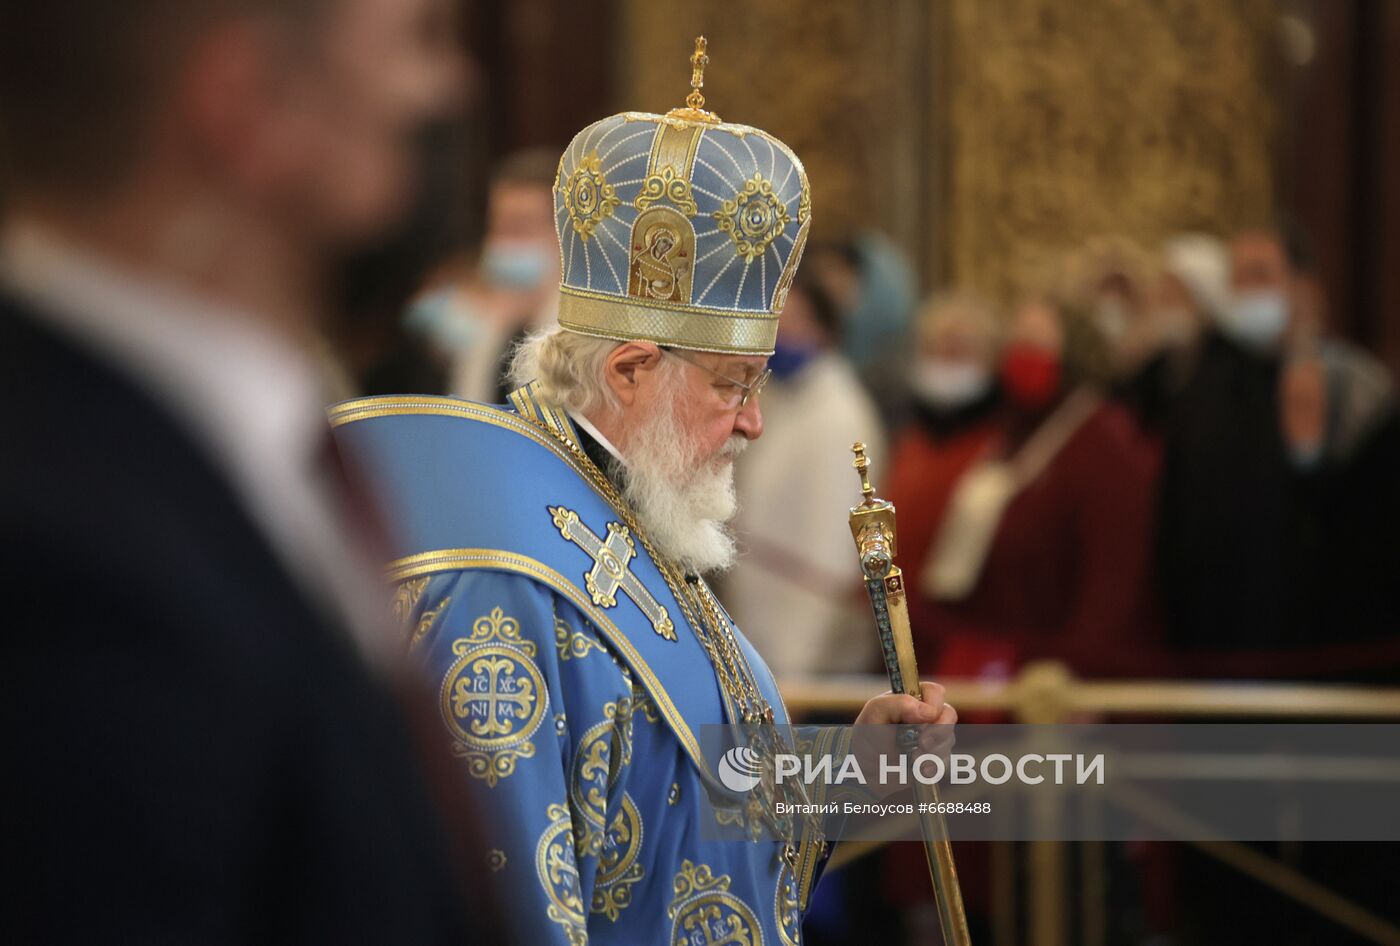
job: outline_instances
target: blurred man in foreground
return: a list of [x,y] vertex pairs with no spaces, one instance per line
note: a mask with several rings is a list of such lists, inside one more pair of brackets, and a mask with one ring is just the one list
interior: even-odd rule
[[48,0],[6,4],[0,14],[0,135],[9,213],[0,260],[0,387],[12,409],[0,462],[0,567],[13,587],[0,670],[7,768],[2,803],[7,857],[21,868],[6,888],[0,926],[5,942],[260,943],[289,942],[442,943],[464,941],[445,848],[397,710],[372,663],[374,602],[355,528],[356,509],[324,435],[319,387],[309,347],[324,277],[335,255],[390,223],[410,190],[411,136],[443,103],[448,64],[427,47],[430,8],[421,0],[132,0],[119,4]]

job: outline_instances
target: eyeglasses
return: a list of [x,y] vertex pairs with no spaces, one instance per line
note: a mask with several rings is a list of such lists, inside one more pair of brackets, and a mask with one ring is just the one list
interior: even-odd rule
[[772,370],[766,367],[753,382],[746,384],[721,373],[671,348],[661,348],[662,351],[686,362],[701,368],[742,392],[736,405],[731,403],[730,408],[744,409],[750,400],[758,396],[772,375]]

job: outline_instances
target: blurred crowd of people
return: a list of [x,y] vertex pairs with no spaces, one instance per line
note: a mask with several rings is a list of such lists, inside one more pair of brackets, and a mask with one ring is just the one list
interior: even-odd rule
[[[882,443],[877,411],[893,447],[877,483],[899,510],[899,560],[911,581],[911,612],[924,666],[936,676],[1004,678],[1032,659],[1059,659],[1078,675],[1392,679],[1400,660],[1393,633],[1400,610],[1395,532],[1400,517],[1400,420],[1390,373],[1376,359],[1331,331],[1322,287],[1304,236],[1286,223],[1228,235],[1181,234],[1152,252],[1121,238],[1103,238],[1070,250],[1048,275],[1002,308],[960,287],[936,293],[908,323],[887,315],[883,345],[864,345],[853,304],[838,305],[833,344],[846,360],[844,390],[818,380],[820,370],[781,372],[766,405],[811,431],[797,444],[759,441],[741,472],[742,528],[756,536],[793,536],[776,555],[762,539],[731,586],[735,612],[803,616],[789,621],[747,621],[776,665],[791,673],[833,672],[868,667],[849,605],[860,603],[846,574],[854,567],[842,512],[854,499],[855,479],[845,469],[852,438]],[[834,247],[809,259],[798,308],[847,292],[845,265],[862,253]],[[799,319],[781,329],[777,365],[806,350]],[[862,279],[879,281],[890,267],[856,263]],[[818,596],[830,606],[820,619],[798,605]],[[784,513],[774,498],[801,492],[801,503]]]
[[[866,443],[879,487],[899,508],[899,560],[911,579],[911,609],[924,663],[937,676],[1005,677],[1033,658],[1057,658],[1081,675],[1384,679],[1400,662],[1400,650],[1385,638],[1400,616],[1395,535],[1400,506],[1400,420],[1389,370],[1331,329],[1324,292],[1304,234],[1283,222],[1223,236],[1184,232],[1152,251],[1118,236],[1067,249],[1059,264],[1002,306],[963,287],[942,289],[920,304],[912,269],[897,246],[878,234],[810,246],[783,317],[763,405],[766,433],[738,464],[739,532],[746,564],[721,580],[725,601],[782,677],[879,668],[843,513],[857,498],[849,447]],[[438,266],[403,318],[398,342],[366,375],[370,393],[414,390],[499,402],[507,389],[503,370],[515,341],[553,320],[559,262],[552,221],[553,153],[534,149],[502,161],[488,188],[485,235],[477,250]]]

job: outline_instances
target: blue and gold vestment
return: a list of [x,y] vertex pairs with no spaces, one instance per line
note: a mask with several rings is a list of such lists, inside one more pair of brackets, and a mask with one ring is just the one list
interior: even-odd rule
[[[743,806],[720,810],[706,804],[706,792],[724,794],[696,739],[701,725],[733,723],[736,714],[677,595],[613,495],[610,499],[568,416],[536,399],[528,386],[499,408],[441,396],[372,398],[339,405],[331,414],[339,445],[383,486],[383,504],[396,529],[395,604],[411,652],[437,691],[439,714],[490,839],[484,852],[525,943],[789,944],[799,942],[801,917],[827,850],[806,826],[797,825],[785,840],[767,831],[756,841],[703,838],[704,819],[745,818]],[[776,685],[761,658],[731,625],[764,696],[785,724]]]

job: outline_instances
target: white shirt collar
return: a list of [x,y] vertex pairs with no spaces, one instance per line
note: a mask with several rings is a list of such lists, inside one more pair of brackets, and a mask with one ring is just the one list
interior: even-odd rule
[[322,439],[324,402],[320,380],[311,357],[244,313],[141,277],[66,241],[38,224],[17,219],[7,227],[0,249],[0,280],[37,307],[44,321],[120,369],[167,407],[226,467],[237,468],[278,456],[308,459]]
[[608,453],[622,463],[626,462],[621,453],[606,436],[601,433],[595,425],[580,413],[571,410],[567,412],[571,419],[601,445],[606,449]]

